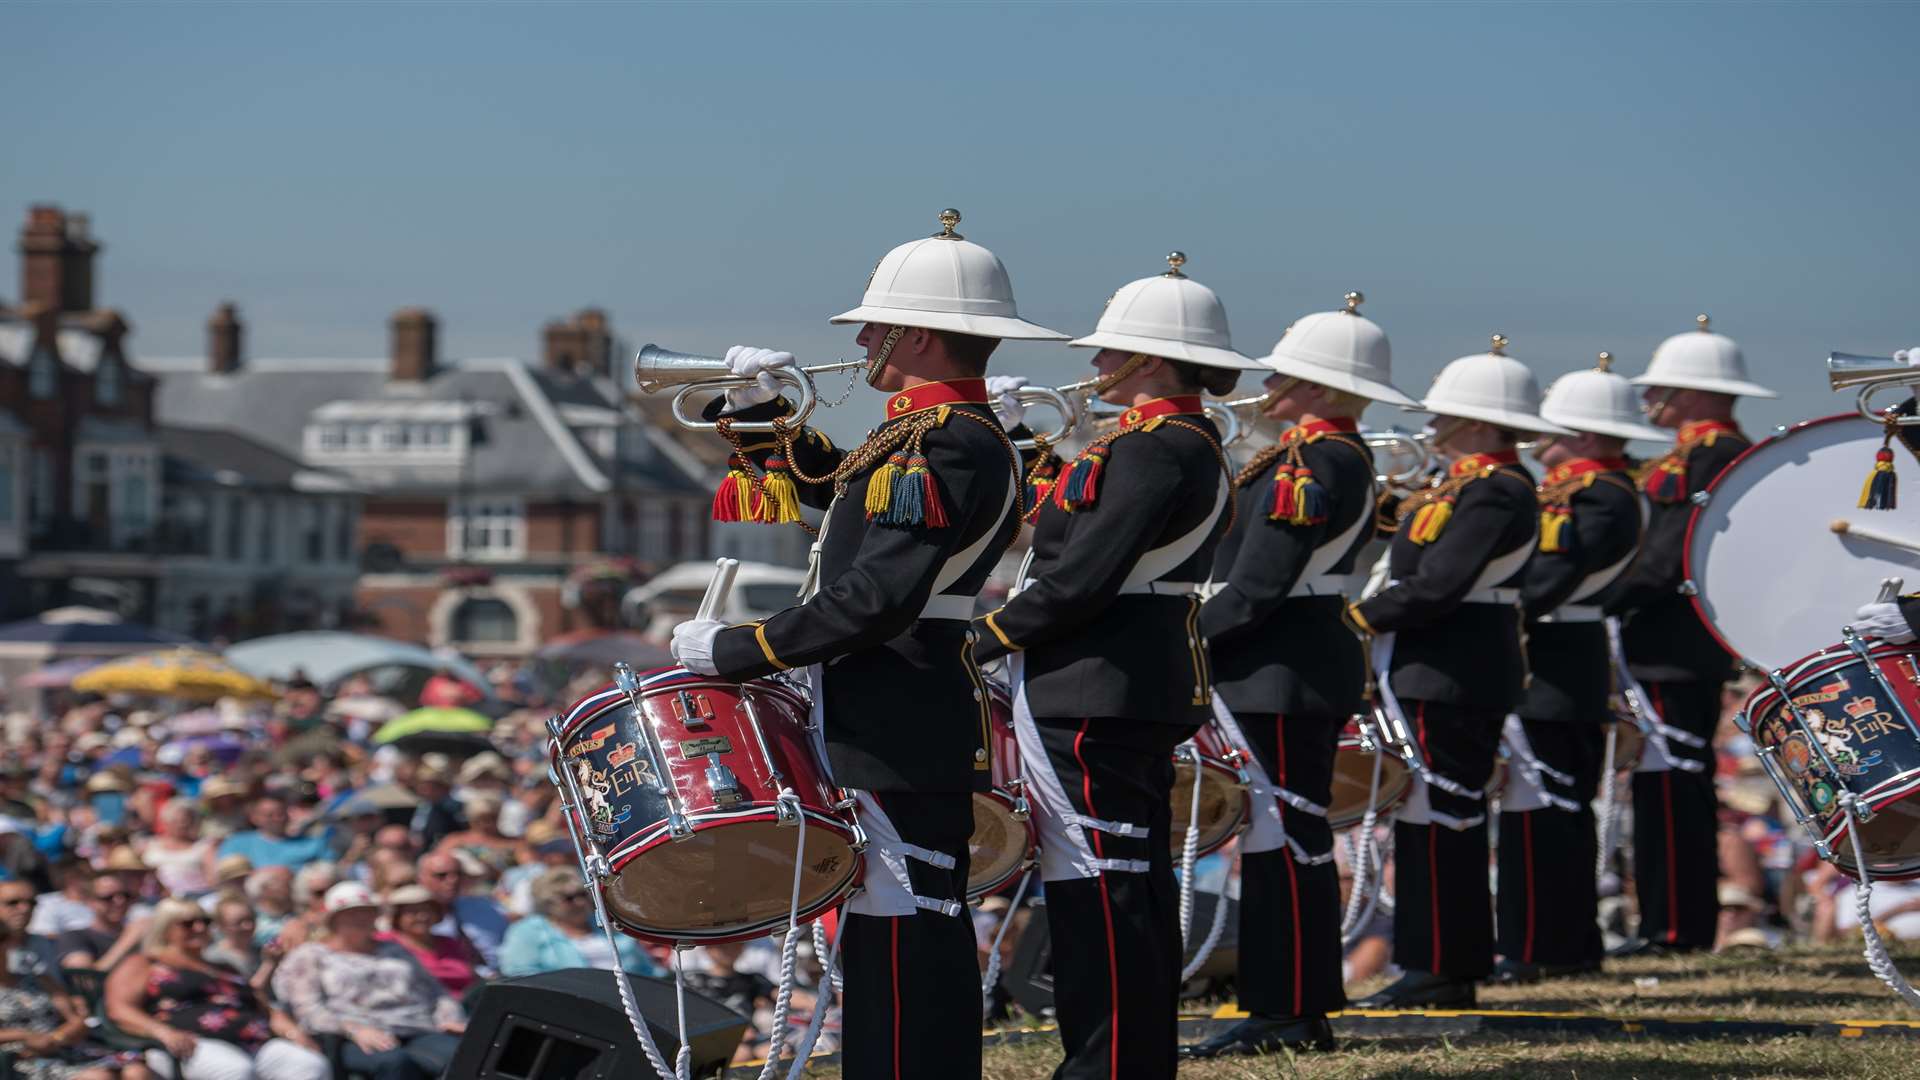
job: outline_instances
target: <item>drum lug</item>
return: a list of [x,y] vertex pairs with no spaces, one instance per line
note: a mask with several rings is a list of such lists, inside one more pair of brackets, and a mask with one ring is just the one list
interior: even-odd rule
[[1011,817],[1016,821],[1024,822],[1029,820],[1031,815],[1031,808],[1029,802],[1023,794],[1012,793],[1012,802]]
[[850,845],[850,850],[856,854],[864,853],[869,846],[869,839],[866,832],[856,819],[851,824],[854,835]]
[[602,881],[612,876],[610,865],[604,856],[596,852],[586,857],[584,861],[584,867],[588,875],[597,881]]
[[1699,593],[1699,589],[1696,583],[1690,579],[1686,579],[1681,582],[1676,591],[1679,595],[1689,597],[1696,597]]
[[668,832],[670,840],[677,842],[689,839],[693,836],[694,831],[688,818],[682,813],[676,809],[670,809],[667,815]]
[[777,800],[775,805],[776,813],[776,824],[782,826],[790,826],[798,824],[802,819],[802,815],[797,805],[789,800]]
[[1706,507],[1711,501],[1711,492],[1708,490],[1702,490],[1691,495],[1689,500],[1697,507]]
[[1196,753],[1194,747],[1189,743],[1183,743],[1175,748],[1173,756],[1175,761],[1182,764],[1193,764],[1196,759]]
[[738,779],[731,769],[721,762],[719,752],[712,752],[707,755],[708,765],[705,774],[715,804],[723,808],[735,806],[744,801],[744,797],[740,791]]

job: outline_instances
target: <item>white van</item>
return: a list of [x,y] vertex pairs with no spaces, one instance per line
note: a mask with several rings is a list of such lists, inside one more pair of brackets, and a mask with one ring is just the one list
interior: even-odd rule
[[[623,622],[665,641],[675,625],[694,616],[714,571],[714,563],[708,561],[679,563],[629,591],[622,601]],[[797,595],[805,574],[801,569],[744,561],[738,567],[731,594],[718,617],[733,624],[766,617],[800,602]],[[636,624],[642,611],[647,622],[644,629]]]

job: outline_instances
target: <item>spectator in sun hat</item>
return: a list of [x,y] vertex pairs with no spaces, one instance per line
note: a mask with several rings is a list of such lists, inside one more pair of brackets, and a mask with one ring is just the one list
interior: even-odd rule
[[495,970],[501,942],[507,931],[509,921],[505,912],[490,898],[469,892],[466,885],[478,875],[479,868],[461,856],[445,852],[432,852],[418,861],[418,880],[444,907],[448,914],[432,929],[437,933],[463,939],[478,952],[487,971]]
[[225,775],[217,775],[208,779],[201,785],[198,796],[205,813],[202,829],[203,835],[218,841],[248,828],[246,798],[250,791],[249,786]]

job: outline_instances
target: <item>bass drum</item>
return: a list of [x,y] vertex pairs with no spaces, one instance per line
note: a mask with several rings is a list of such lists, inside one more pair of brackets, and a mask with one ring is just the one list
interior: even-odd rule
[[[1884,578],[1901,577],[1911,586],[1920,584],[1920,552],[1832,531],[1832,522],[1845,521],[1920,542],[1920,501],[1910,501],[1891,511],[1856,509],[1858,495],[1882,441],[1882,427],[1852,413],[1802,422],[1748,448],[1707,488],[1708,503],[1692,513],[1684,560],[1698,614],[1726,649],[1754,665],[1771,671],[1826,648],[1861,605],[1873,601]],[[1896,445],[1898,463],[1912,467],[1914,457]]]
[[971,854],[966,898],[970,901],[1004,890],[1037,858],[1037,834],[1025,793],[1021,753],[1013,724],[1009,691],[998,683],[989,680],[992,771],[991,789],[973,794],[974,828],[969,844]]
[[1197,854],[1202,857],[1219,849],[1246,828],[1252,819],[1247,776],[1240,764],[1247,760],[1247,752],[1234,745],[1211,719],[1191,739],[1174,751],[1175,781],[1170,802],[1172,823],[1170,845],[1176,861],[1182,854],[1192,813],[1196,776],[1200,785]]

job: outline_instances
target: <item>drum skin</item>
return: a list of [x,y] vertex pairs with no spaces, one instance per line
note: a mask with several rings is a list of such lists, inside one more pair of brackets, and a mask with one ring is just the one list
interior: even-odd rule
[[1337,745],[1333,774],[1332,797],[1328,806],[1327,822],[1335,832],[1361,824],[1367,811],[1376,757],[1380,765],[1379,788],[1372,801],[1379,819],[1388,819],[1394,809],[1404,802],[1411,790],[1412,775],[1405,761],[1375,740],[1376,750],[1364,750],[1358,723],[1349,723],[1342,733]]
[[[1861,605],[1873,600],[1884,577],[1903,577],[1909,588],[1920,587],[1920,553],[1831,531],[1831,522],[1841,520],[1920,540],[1920,500],[1902,502],[1895,511],[1861,510],[1855,505],[1882,439],[1882,427],[1852,413],[1802,422],[1750,446],[1706,488],[1707,502],[1690,516],[1684,557],[1687,579],[1698,590],[1692,601],[1704,623],[1728,651],[1763,669],[1777,668],[1826,648]],[[1895,448],[1901,471],[1913,468],[1912,455]]]
[[1172,823],[1170,846],[1176,858],[1182,856],[1192,808],[1197,760],[1201,781],[1197,857],[1217,851],[1247,827],[1251,819],[1251,803],[1241,763],[1246,752],[1235,747],[1211,719],[1185,744],[1174,751],[1175,780],[1170,801]]
[[1633,772],[1641,761],[1645,751],[1647,741],[1645,733],[1633,720],[1623,717],[1612,721],[1612,729],[1616,734],[1613,764],[1615,772]]
[[1874,813],[1859,829],[1870,872],[1875,879],[1920,878],[1920,763],[1920,732],[1912,719],[1920,714],[1920,669],[1910,648],[1872,641],[1868,664],[1846,645],[1836,645],[1796,662],[1780,672],[1788,690],[1785,699],[1774,685],[1763,686],[1750,697],[1739,721],[1798,808],[1829,846],[1833,862],[1843,871],[1858,876],[1847,817],[1838,800],[1842,791],[1852,791]]
[[636,713],[627,693],[609,685],[572,705],[559,738],[550,745],[553,770],[570,770],[581,794],[588,839],[612,870],[600,884],[609,915],[619,930],[658,943],[735,941],[758,937],[786,923],[792,898],[798,827],[779,821],[777,795],[790,787],[802,805],[806,837],[800,911],[802,921],[834,905],[855,888],[861,871],[860,834],[849,810],[837,809],[844,795],[829,783],[808,724],[809,704],[798,693],[768,680],[738,685],[666,668],[640,675],[642,716],[665,752],[665,767],[692,832],[678,839],[669,834],[668,805],[648,743],[635,726]]
[[992,766],[990,790],[973,794],[975,828],[971,837],[967,899],[971,901],[1004,890],[1037,856],[1037,835],[1023,795],[1022,762],[1007,689],[990,681],[990,727]]

